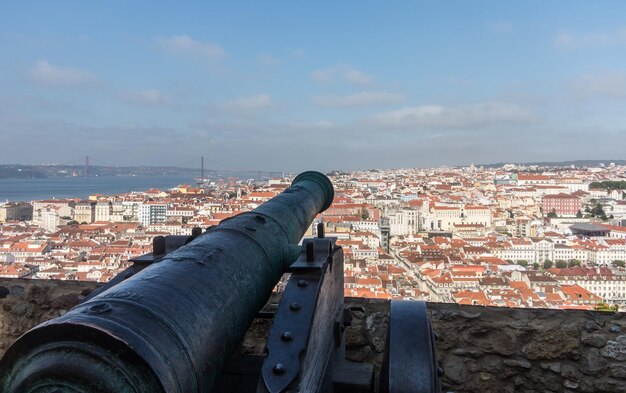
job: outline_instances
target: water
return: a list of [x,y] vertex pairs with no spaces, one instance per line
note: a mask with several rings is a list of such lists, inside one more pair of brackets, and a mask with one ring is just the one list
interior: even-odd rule
[[166,189],[183,184],[195,185],[194,179],[190,176],[104,176],[87,178],[77,177],[55,177],[40,179],[0,179],[0,203],[6,200],[13,201],[28,201],[46,199],[76,197],[85,198],[93,194],[105,194],[103,195],[126,193],[132,191],[144,191],[151,188]]

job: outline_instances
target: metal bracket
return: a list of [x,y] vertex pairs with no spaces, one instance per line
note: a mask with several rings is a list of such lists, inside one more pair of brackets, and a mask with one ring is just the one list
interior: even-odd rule
[[440,377],[443,371],[437,366],[437,360],[435,342],[435,336],[432,330],[425,303],[414,301],[392,301],[389,326],[387,348],[381,370],[379,393],[415,392],[420,393],[441,393]]
[[322,272],[310,272],[306,273],[293,274],[288,283],[275,316],[272,328],[267,342],[268,356],[263,364],[262,377],[268,391],[272,393],[282,392],[294,381],[300,372],[301,367],[300,360],[300,354],[305,350],[307,345],[322,277]]
[[325,238],[316,238],[304,239],[302,245],[301,253],[299,258],[288,267],[287,272],[297,272],[321,270],[329,260],[330,257],[333,251],[336,247],[336,238],[332,237]]
[[202,234],[202,229],[198,227],[193,227],[191,236],[183,235],[179,235],[157,236],[153,238],[152,251],[151,253],[145,254],[128,260],[137,264],[144,264],[148,265],[157,261],[172,252],[189,243]]
[[[326,274],[331,271],[333,263],[333,257],[339,249],[335,246],[336,238],[315,238],[303,240],[300,258],[289,267],[288,271],[292,273],[281,298],[267,342],[268,355],[262,367],[262,378],[259,385],[259,391],[265,391],[273,393],[283,392],[296,380],[302,369],[302,355],[307,349],[314,319],[316,315],[317,305]],[[328,321],[328,326],[332,328],[332,321]]]

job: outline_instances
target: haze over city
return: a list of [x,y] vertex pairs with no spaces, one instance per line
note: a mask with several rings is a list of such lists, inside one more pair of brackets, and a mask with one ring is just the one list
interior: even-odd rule
[[497,162],[557,161],[577,159],[622,158],[626,124],[623,107],[626,96],[626,44],[625,3],[616,1],[596,4],[579,1],[505,3],[499,2],[393,2],[324,2],[302,3],[273,2],[167,3],[119,2],[4,2],[0,7],[0,132],[4,146],[22,146],[4,150],[0,164],[62,162],[86,155],[120,165],[175,165],[202,154],[228,166],[246,169],[284,170],[431,166]]

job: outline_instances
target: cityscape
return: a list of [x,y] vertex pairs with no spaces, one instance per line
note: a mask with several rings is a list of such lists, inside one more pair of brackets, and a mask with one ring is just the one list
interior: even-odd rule
[[[315,236],[320,222],[327,236],[336,237],[345,254],[345,274],[344,295],[352,297],[387,299],[409,299],[485,306],[616,311],[626,306],[626,166],[608,162],[590,166],[555,166],[527,164],[351,171],[334,171],[327,173],[335,186],[335,198],[329,209],[318,215],[304,237]],[[94,194],[83,197],[3,202],[0,206],[0,277],[107,282],[132,264],[129,260],[150,252],[153,238],[162,235],[191,235],[193,227],[209,228],[234,215],[254,209],[287,188],[292,179],[289,175],[271,178],[243,179],[234,177],[199,178],[172,188],[137,190],[126,193]]]
[[620,1],[358,1],[26,1],[0,0],[0,356],[0,393],[89,392],[245,393],[249,392],[409,393],[626,392],[626,1]]

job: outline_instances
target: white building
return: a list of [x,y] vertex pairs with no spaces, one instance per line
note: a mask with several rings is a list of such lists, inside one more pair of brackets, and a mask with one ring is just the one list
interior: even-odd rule
[[111,219],[112,210],[112,206],[111,202],[105,201],[107,202],[99,202],[96,204],[95,211],[95,221],[110,221]]
[[139,222],[145,226],[158,223],[162,223],[166,221],[167,213],[167,204],[153,201],[149,201],[144,203],[139,206],[138,216]]

